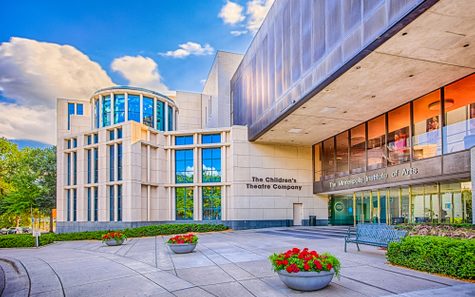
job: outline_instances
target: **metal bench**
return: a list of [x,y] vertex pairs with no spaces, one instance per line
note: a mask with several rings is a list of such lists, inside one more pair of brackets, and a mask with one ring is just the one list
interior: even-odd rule
[[399,241],[407,235],[407,231],[398,230],[391,226],[386,224],[358,224],[355,232],[351,232],[351,227],[348,228],[348,234],[345,238],[345,246],[344,251],[347,252],[347,243],[356,243],[358,251],[360,251],[359,244],[369,245],[374,246],[383,247],[387,248],[388,244],[393,241]]

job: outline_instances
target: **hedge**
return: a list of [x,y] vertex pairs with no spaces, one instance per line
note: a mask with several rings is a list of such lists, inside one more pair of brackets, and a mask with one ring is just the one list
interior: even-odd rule
[[475,279],[475,240],[471,239],[462,239],[434,236],[410,236],[405,238],[400,242],[394,242],[389,245],[386,257],[390,263],[403,266],[414,269],[428,272],[442,274],[459,278],[472,280]]
[[[227,226],[220,224],[165,224],[161,225],[155,225],[124,229],[125,230],[116,230],[124,233],[128,238],[148,236],[153,236],[177,234],[192,232],[205,232],[222,231],[228,229]],[[104,234],[108,231],[90,231],[86,232],[66,233],[57,234],[51,233],[40,235],[40,245],[45,245],[57,241],[88,240],[101,240],[103,234]],[[35,238],[30,234],[15,234],[0,236],[0,248],[31,247],[35,247]]]

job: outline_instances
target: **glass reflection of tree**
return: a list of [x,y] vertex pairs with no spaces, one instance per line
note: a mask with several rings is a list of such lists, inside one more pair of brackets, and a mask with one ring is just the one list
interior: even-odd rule
[[212,220],[217,220],[221,219],[221,187],[203,187],[203,219]]
[[193,219],[193,188],[176,188],[176,219]]

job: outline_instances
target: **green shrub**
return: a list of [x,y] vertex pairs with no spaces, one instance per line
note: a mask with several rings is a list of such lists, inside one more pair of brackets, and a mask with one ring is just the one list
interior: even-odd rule
[[389,245],[386,257],[390,263],[428,272],[443,274],[464,279],[475,279],[475,240],[471,239],[459,239],[446,237],[432,236],[410,236],[405,238],[400,242],[394,242]]
[[[192,232],[205,232],[222,231],[228,229],[227,226],[220,224],[164,224],[160,225],[153,225],[134,228],[130,228],[123,230],[116,230],[125,234],[128,238],[137,237],[182,234]],[[102,235],[108,232],[106,231],[89,231],[85,232],[66,233],[56,234],[52,233],[40,235],[40,245],[48,244],[57,241],[90,240],[102,240]],[[35,247],[35,238],[30,234],[13,234],[0,236],[0,248],[29,247]]]

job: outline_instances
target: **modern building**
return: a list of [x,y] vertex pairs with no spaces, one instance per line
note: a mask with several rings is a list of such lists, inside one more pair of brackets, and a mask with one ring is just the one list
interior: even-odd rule
[[474,217],[475,127],[475,2],[468,0],[343,1],[325,0],[279,1],[275,2],[244,56],[218,51],[202,93],[178,92],[166,95],[139,88],[117,86],[97,91],[91,97],[79,100],[58,99],[58,232],[114,228],[180,221],[222,222],[236,229],[309,224],[309,216],[315,216],[317,224],[350,225],[359,222],[475,222]]

